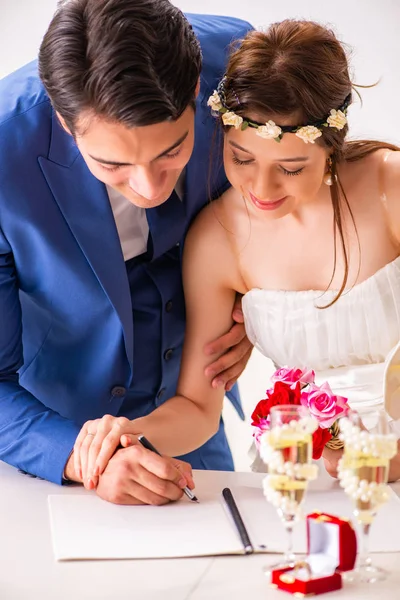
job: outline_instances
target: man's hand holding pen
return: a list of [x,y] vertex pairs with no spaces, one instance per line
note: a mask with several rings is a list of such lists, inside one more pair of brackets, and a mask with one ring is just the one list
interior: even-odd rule
[[95,490],[100,497],[108,501],[119,504],[150,504],[161,505],[181,498],[185,488],[193,489],[194,485],[191,466],[187,463],[174,458],[159,455],[140,444],[132,422],[124,418],[118,418],[107,415],[101,419],[85,422],[76,440],[73,452],[68,461],[65,471],[66,478],[83,484],[89,490]]
[[179,500],[183,495],[185,487],[194,488],[191,468],[189,464],[170,457],[161,457],[137,444],[120,449],[110,460],[99,480],[96,490],[97,494],[105,500],[118,504],[144,504],[161,505],[173,501]]
[[[93,486],[89,489],[95,489],[98,496],[105,500],[117,504],[146,504],[159,505],[178,500],[182,497],[186,486],[190,489],[194,489],[194,484],[191,466],[187,463],[174,458],[160,456],[136,443],[119,449],[110,459],[103,473],[96,478],[96,487]],[[82,482],[75,474],[75,470],[67,465],[66,474],[69,479]],[[73,465],[73,455],[68,463]]]

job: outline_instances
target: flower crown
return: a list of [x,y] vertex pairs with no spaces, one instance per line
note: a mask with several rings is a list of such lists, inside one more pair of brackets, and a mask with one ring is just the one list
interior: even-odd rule
[[323,128],[326,127],[334,128],[339,131],[344,128],[347,122],[347,110],[351,100],[351,94],[348,95],[341,106],[336,109],[331,109],[330,113],[326,118],[303,125],[295,126],[278,126],[274,121],[270,120],[265,123],[258,123],[242,117],[230,110],[226,103],[225,96],[225,86],[226,76],[219,83],[218,87],[208,99],[207,105],[211,107],[212,114],[216,117],[221,116],[224,125],[228,126],[232,126],[236,129],[244,130],[248,127],[256,128],[256,135],[266,139],[273,139],[279,143],[284,133],[293,133],[306,143],[314,143],[316,139],[322,136]]

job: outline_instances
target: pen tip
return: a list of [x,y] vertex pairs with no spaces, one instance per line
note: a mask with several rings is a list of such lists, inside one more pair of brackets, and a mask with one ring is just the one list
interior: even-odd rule
[[197,497],[195,496],[193,496],[191,500],[194,502],[198,502],[197,503],[199,502]]

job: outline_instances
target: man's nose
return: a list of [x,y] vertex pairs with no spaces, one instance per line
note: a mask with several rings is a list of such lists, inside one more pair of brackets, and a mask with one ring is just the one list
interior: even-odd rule
[[129,185],[133,191],[137,193],[141,196],[149,200],[154,200],[158,198],[162,192],[165,181],[165,172],[161,172],[151,168],[142,168],[136,167],[135,172],[129,179]]

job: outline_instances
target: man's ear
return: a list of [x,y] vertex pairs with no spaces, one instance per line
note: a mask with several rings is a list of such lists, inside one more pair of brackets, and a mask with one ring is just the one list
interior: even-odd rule
[[56,111],[56,114],[59,121],[62,127],[68,134],[72,136],[72,134],[65,121],[63,117]]

